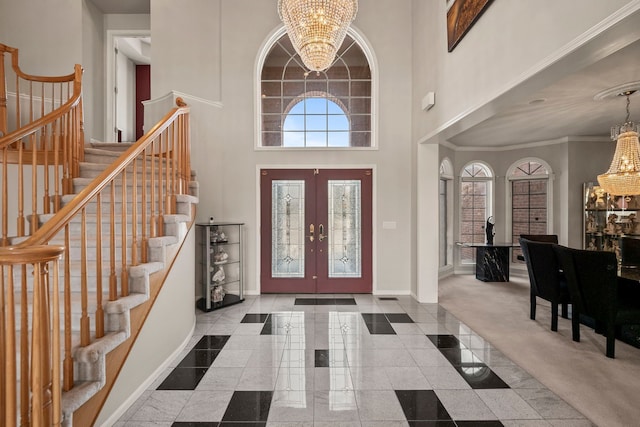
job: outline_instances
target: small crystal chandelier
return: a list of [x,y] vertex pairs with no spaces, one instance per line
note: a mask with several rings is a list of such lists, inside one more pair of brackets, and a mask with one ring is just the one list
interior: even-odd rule
[[626,118],[624,124],[612,127],[611,132],[611,136],[612,140],[617,140],[616,149],[609,170],[605,173],[597,176],[598,182],[603,189],[610,194],[624,196],[636,195],[640,194],[640,143],[638,137],[638,125],[631,121],[629,108],[630,104],[629,96],[633,94],[636,90],[630,90],[619,94],[621,96],[626,96]]
[[326,70],[332,65],[338,49],[344,40],[348,27],[355,17],[357,12],[358,6],[357,0],[278,0],[278,12],[293,45],[305,65],[309,70],[318,72]]

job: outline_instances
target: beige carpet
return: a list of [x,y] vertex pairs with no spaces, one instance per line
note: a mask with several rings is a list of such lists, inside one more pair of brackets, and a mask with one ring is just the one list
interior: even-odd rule
[[571,341],[571,320],[559,318],[558,332],[550,331],[550,306],[546,301],[538,299],[536,321],[529,320],[529,279],[516,277],[505,283],[477,281],[473,275],[457,275],[441,280],[439,287],[440,304],[546,386],[600,427],[619,426],[640,426],[640,350],[616,340],[616,359],[605,358],[605,338],[581,324],[581,343]]

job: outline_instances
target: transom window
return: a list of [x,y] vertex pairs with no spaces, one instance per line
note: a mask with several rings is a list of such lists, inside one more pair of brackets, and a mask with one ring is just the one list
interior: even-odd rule
[[262,147],[323,147],[327,148],[342,147],[372,147],[372,84],[371,71],[367,57],[359,44],[353,37],[347,34],[332,66],[323,72],[311,72],[306,70],[301,60],[291,44],[288,36],[285,32],[271,47],[265,58],[261,73],[260,89],[261,101],[260,141]]
[[282,133],[283,146],[288,147],[349,147],[349,133],[350,127],[349,120],[344,110],[335,102],[324,97],[305,97],[300,101],[285,115]]
[[[479,162],[473,162],[464,167],[461,173],[460,192],[461,196],[460,223],[460,237],[462,242],[469,243],[482,243],[486,241],[485,226],[486,221],[492,214],[492,173],[488,166]],[[475,263],[475,249],[471,248],[461,248],[460,255],[460,261],[464,264]]]

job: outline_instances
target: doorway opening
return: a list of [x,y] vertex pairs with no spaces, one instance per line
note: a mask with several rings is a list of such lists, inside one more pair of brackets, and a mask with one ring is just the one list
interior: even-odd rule
[[105,121],[104,140],[111,142],[131,142],[135,141],[144,134],[144,108],[142,102],[150,99],[150,89],[151,40],[149,31],[115,30],[110,30],[107,37],[106,90]]

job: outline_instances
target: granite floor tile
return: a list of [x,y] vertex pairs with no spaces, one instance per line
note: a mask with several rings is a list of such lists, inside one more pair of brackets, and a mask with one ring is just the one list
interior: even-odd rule
[[244,304],[196,316],[196,331],[184,348],[143,394],[115,424],[119,427],[170,426],[195,427],[477,427],[511,426],[534,427],[593,427],[581,414],[516,365],[497,349],[437,304],[419,304],[409,296],[400,296],[395,300],[382,300],[372,295],[330,295],[269,295],[248,297]]
[[411,348],[407,350],[413,358],[417,366],[423,367],[436,366],[451,366],[450,362],[446,359],[438,349],[430,348],[419,348],[417,349]]
[[359,418],[355,394],[354,390],[316,390],[314,393],[314,420],[321,422],[359,422]]
[[296,367],[290,368],[282,367],[278,370],[276,382],[275,390],[288,390],[293,391],[310,390],[314,390],[315,368],[311,367]]
[[421,366],[420,369],[431,386],[433,390],[446,389],[470,389],[471,387],[452,366]]
[[224,368],[222,367],[237,368],[244,368],[247,364],[254,350],[234,350],[226,348],[220,351],[212,365],[213,367],[217,367]]
[[314,368],[314,389],[317,391],[321,391],[338,390],[336,391],[354,390],[354,387],[350,369],[346,367],[338,367],[334,368]]
[[528,373],[518,366],[513,365],[511,366],[495,366],[491,369],[512,388],[521,389],[538,389],[545,388],[544,385],[534,378]]
[[419,326],[414,323],[393,323],[392,326],[397,335],[418,335],[422,333],[422,331]]
[[273,394],[271,405],[268,418],[268,423],[277,422],[294,422],[313,421],[314,417],[314,392],[305,390],[276,390]]
[[273,395],[272,391],[257,390],[255,391],[235,391],[232,396],[222,418],[222,421],[229,422],[266,422],[268,417],[270,407]]
[[196,390],[236,390],[240,378],[244,369],[242,368],[235,368],[223,367],[225,368],[210,367],[205,374],[196,388]]
[[194,391],[154,391],[151,394],[135,413],[133,413],[128,421],[130,422],[145,421],[174,421],[186,404]]
[[477,421],[482,420],[497,420],[497,417],[478,396],[473,390],[436,390],[435,393],[450,415],[453,420],[473,420]]
[[404,414],[403,410],[395,396],[394,390],[357,390],[355,394],[357,402],[359,416],[361,421],[401,421],[405,420]]
[[431,389],[431,386],[426,379],[419,367],[387,367],[384,368],[391,385],[394,390],[426,390]]
[[392,390],[392,386],[384,369],[373,369],[366,367],[351,367],[350,371],[354,389],[357,390]]
[[275,387],[278,375],[278,368],[267,367],[265,368],[245,368],[240,378],[237,386],[237,390],[266,390],[271,391],[275,389]]
[[550,390],[546,389],[523,389],[514,391],[521,397],[539,413],[544,419],[576,419],[583,418],[581,414]]
[[180,413],[176,416],[176,421],[195,422],[203,422],[220,421],[233,395],[233,391],[228,390],[226,391],[194,391]]
[[478,395],[499,419],[523,420],[530,419],[538,419],[542,418],[538,412],[523,399],[513,390],[509,389],[502,389],[496,390],[487,389],[483,390],[475,390]]
[[187,368],[174,368],[170,374],[165,379],[157,388],[157,390],[193,390],[195,389],[206,372],[208,368],[204,367],[189,367]]
[[450,415],[433,390],[396,390],[395,393],[398,401],[403,411],[405,416],[408,421],[444,421],[452,419]]

